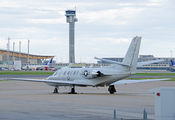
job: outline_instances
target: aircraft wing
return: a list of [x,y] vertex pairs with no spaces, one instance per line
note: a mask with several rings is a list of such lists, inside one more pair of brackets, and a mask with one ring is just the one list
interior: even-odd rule
[[161,62],[165,60],[163,59],[159,59],[161,60],[155,60],[149,61],[139,62],[137,63],[137,67],[140,66],[141,66],[154,63]]
[[170,78],[167,78],[163,79],[156,79],[142,80],[122,80],[115,82],[109,85],[117,85],[126,84],[135,83],[148,82],[157,81],[170,80]]
[[51,83],[60,84],[75,85],[83,85],[92,86],[92,84],[89,84],[85,82],[77,81],[79,82],[74,81],[70,81],[58,80],[52,80],[38,79],[34,79],[20,78],[4,78],[7,80],[12,80],[23,81],[36,82]]

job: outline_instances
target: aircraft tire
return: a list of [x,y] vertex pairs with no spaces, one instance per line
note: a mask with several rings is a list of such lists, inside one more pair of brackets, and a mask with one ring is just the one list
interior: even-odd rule
[[67,93],[70,94],[77,94],[75,91],[75,87],[74,85],[71,89],[71,92]]
[[58,89],[56,88],[55,88],[53,93],[58,93]]
[[113,93],[117,91],[116,90],[114,86],[114,85],[110,86],[109,85],[108,92],[109,90],[110,94],[115,94]]

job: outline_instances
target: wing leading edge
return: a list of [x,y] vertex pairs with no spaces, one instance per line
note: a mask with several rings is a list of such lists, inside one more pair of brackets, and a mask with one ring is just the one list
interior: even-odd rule
[[[85,82],[75,81],[71,81],[57,80],[50,80],[36,79],[32,79],[18,78],[4,78],[7,80],[12,80],[23,81],[36,82],[51,83],[59,84],[74,85],[80,85],[85,86],[83,85],[88,86],[93,86],[93,84],[90,84],[89,82],[89,84]],[[163,79],[158,79],[144,80],[122,80],[115,82],[109,85],[117,85],[126,84],[137,83],[146,82],[161,81],[166,80],[170,80],[170,78],[167,78]]]
[[23,81],[36,82],[51,83],[59,84],[74,85],[81,85],[94,86],[91,84],[89,84],[85,82],[75,81],[71,81],[57,80],[47,80],[43,79],[45,80],[41,79],[32,79],[18,78],[4,78],[7,80],[12,80]]

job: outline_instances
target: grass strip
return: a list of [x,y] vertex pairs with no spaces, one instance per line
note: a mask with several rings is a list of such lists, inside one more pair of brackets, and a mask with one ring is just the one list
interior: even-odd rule
[[[0,71],[0,75],[52,75],[54,72],[55,71]],[[175,73],[137,73],[134,75],[136,75],[140,76],[138,75],[150,76],[148,75],[153,76],[175,76]]]
[[[158,79],[168,79],[166,78],[159,78],[155,77],[157,78],[127,78],[124,80],[145,80]],[[170,78],[170,80],[163,80],[166,81],[175,81],[175,78]],[[12,81],[10,80],[0,80],[1,81]]]
[[127,78],[123,80],[144,80],[157,79],[168,79],[166,78],[157,77],[153,78]]
[[[166,78],[157,77],[155,78],[128,78],[124,80],[145,80],[158,79],[168,79]],[[164,80],[167,81],[175,81],[175,78],[170,78],[170,80]]]
[[52,71],[0,71],[0,75],[51,75],[55,72]]
[[153,76],[151,75],[156,76],[175,76],[175,73],[137,73],[134,75],[146,75],[144,76],[148,75]]

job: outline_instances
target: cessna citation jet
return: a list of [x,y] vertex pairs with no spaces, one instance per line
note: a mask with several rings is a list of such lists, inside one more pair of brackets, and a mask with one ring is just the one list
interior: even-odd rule
[[75,93],[75,86],[85,87],[88,86],[98,87],[109,86],[108,91],[112,94],[117,91],[116,90],[114,85],[119,84],[136,83],[140,82],[157,81],[161,80],[163,79],[149,80],[121,80],[123,79],[133,75],[136,73],[136,67],[157,62],[165,61],[163,60],[158,60],[143,62],[137,63],[141,40],[141,37],[134,37],[131,43],[123,61],[122,62],[118,62],[104,59],[96,58],[95,56],[95,60],[96,59],[109,62],[114,64],[110,66],[99,68],[67,68],[58,70],[52,75],[48,77],[44,80],[34,79],[14,78],[5,78],[7,79],[25,81],[38,82],[42,82],[47,84],[48,85],[55,87],[54,92],[55,93],[57,93],[60,86],[69,86],[70,88],[70,93],[74,94]]

